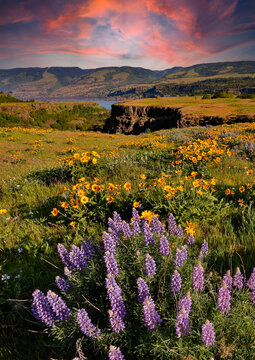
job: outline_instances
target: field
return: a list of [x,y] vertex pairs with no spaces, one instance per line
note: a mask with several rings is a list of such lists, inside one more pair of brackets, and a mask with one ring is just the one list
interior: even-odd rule
[[[50,359],[67,360],[77,356],[81,359],[106,359],[110,345],[120,347],[126,359],[255,359],[255,332],[254,284],[241,290],[232,290],[231,311],[220,312],[217,306],[217,294],[228,268],[233,278],[238,266],[247,280],[255,266],[255,209],[254,205],[255,193],[255,122],[213,127],[199,127],[166,130],[137,136],[111,135],[94,132],[31,128],[20,127],[0,128],[0,304],[0,359],[39,360]],[[63,249],[57,248],[58,243],[63,244],[73,257],[78,254],[86,236],[91,240],[96,251],[94,257],[66,278],[72,285],[70,292],[61,295],[75,314],[81,307],[86,308],[94,324],[102,329],[103,335],[97,339],[97,334],[91,323],[89,335],[85,336],[84,323],[78,325],[74,317],[57,323],[53,328],[36,319],[31,312],[32,294],[36,288],[46,293],[49,289],[59,293],[54,280],[64,269],[57,251],[66,259]],[[107,265],[106,241],[101,234],[110,227],[113,233],[117,222],[115,213],[115,225],[108,220],[116,210],[125,221],[115,256],[121,271],[115,274],[126,304],[126,331],[114,331],[114,305],[110,311],[110,324],[108,318],[109,303],[104,284],[106,275],[104,258]],[[143,274],[143,259],[149,251],[157,263],[157,275],[151,276],[146,268],[146,279],[161,319],[154,315],[154,322],[149,323],[144,309],[145,327],[141,305],[137,300],[136,279]],[[162,247],[161,231],[167,227],[170,247],[166,257],[162,248],[158,254],[151,242],[146,248],[142,235],[131,236],[130,228],[134,228],[135,208],[143,218],[143,224],[160,229],[153,238]],[[169,289],[178,251],[194,238],[195,244],[189,247],[189,256],[186,266],[175,265],[183,279],[181,294],[176,291],[171,297]],[[179,299],[191,289],[192,305],[189,336],[185,323],[181,328],[179,337],[175,318],[184,314],[186,310],[176,311]],[[204,244],[200,257],[205,273],[205,285],[201,289],[192,283],[192,269],[197,263],[200,248]],[[238,107],[235,99],[224,99],[224,108],[231,113],[237,110],[254,114],[254,100],[243,100],[243,108]],[[216,342],[210,345],[201,340],[201,327],[207,318],[214,323]],[[180,226],[178,232],[172,232],[168,220],[171,213]],[[134,105],[147,105],[147,100],[136,100]],[[155,99],[163,106],[169,105],[168,100]],[[142,306],[154,306],[151,301],[147,299]],[[193,102],[186,103],[187,107],[193,110]],[[223,113],[219,99],[218,112]],[[211,104],[214,100],[205,100],[204,104]],[[39,295],[34,293],[34,305]],[[208,242],[209,248],[208,255],[205,246]],[[132,226],[128,226],[133,216]]]
[[183,115],[202,115],[216,117],[220,117],[227,118],[232,116],[236,117],[237,115],[240,116],[255,117],[255,99],[240,99],[235,97],[231,98],[203,99],[202,100],[202,96],[183,96],[181,97],[160,97],[153,99],[143,99],[133,100],[118,102],[119,105],[134,106],[146,106],[169,107],[176,108],[180,109]]

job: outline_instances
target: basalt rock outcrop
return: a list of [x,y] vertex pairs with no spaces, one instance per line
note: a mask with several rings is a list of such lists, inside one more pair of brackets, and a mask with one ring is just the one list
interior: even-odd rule
[[144,132],[148,129],[154,131],[162,129],[166,129],[175,128],[180,126],[181,114],[178,108],[165,107],[149,106],[133,106],[119,105],[115,104],[117,105],[112,105],[111,117],[107,119],[104,128],[103,132],[114,133],[118,132],[120,133],[137,135]]
[[216,116],[184,112],[181,107],[163,106],[139,106],[132,105],[114,104],[112,107],[111,116],[106,121],[103,131],[109,133],[120,133],[137,135],[144,132],[147,130],[154,131],[163,129],[178,128],[194,126],[219,125],[227,123],[229,124],[239,122],[244,122],[255,121],[255,116],[241,115],[232,115],[225,116],[214,115]]

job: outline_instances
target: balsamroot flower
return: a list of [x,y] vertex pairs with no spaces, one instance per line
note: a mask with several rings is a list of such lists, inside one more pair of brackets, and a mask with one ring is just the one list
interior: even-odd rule
[[230,311],[231,304],[230,303],[231,296],[230,291],[226,283],[223,281],[222,285],[219,290],[218,299],[218,308],[222,314],[227,313]]
[[37,289],[32,293],[33,298],[32,311],[34,316],[46,324],[52,326],[56,320],[56,317],[47,299],[43,293],[43,292]]
[[71,312],[69,308],[66,305],[62,298],[57,295],[57,294],[50,290],[47,293],[47,299],[56,317],[56,320],[60,320],[61,321],[65,320],[71,316]]
[[239,267],[237,267],[235,277],[234,275],[233,286],[239,288],[237,289],[241,289],[243,288],[244,276],[242,275]]
[[170,293],[172,296],[176,294],[179,294],[181,290],[182,280],[180,275],[178,271],[176,270],[175,270],[172,276],[171,280]]
[[173,214],[171,213],[169,216],[168,220],[169,226],[169,232],[171,235],[175,235],[177,232],[177,226],[175,218]]
[[226,274],[225,274],[223,278],[223,282],[225,282],[229,290],[231,291],[232,287],[232,285],[233,279],[232,279],[230,270],[228,270]]
[[95,327],[92,323],[85,309],[79,309],[77,313],[77,321],[82,332],[87,336],[91,338],[95,338],[101,335],[101,330]]
[[170,250],[169,247],[169,243],[167,237],[164,235],[163,234],[160,238],[159,242],[160,248],[160,253],[162,256],[166,256],[169,255]]
[[55,282],[60,291],[65,292],[67,292],[71,285],[70,283],[61,277],[59,276],[58,275],[55,279]]
[[145,280],[140,277],[139,277],[137,281],[138,293],[138,301],[142,303],[143,303],[144,299],[150,295],[148,286]]
[[157,327],[160,326],[162,321],[159,315],[155,309],[155,304],[151,297],[149,296],[147,297],[146,297],[143,303],[143,310],[145,323],[146,325],[149,330],[153,330]]
[[199,261],[197,266],[194,267],[193,272],[193,288],[196,290],[201,290],[202,292],[204,285],[204,270],[200,261]]
[[125,359],[119,347],[116,347],[111,345],[110,348],[109,356],[109,360],[125,360]]
[[183,334],[188,336],[190,328],[189,325],[189,313],[185,310],[184,306],[177,314],[176,331],[177,337],[180,338]]
[[254,290],[255,288],[255,268],[253,268],[253,271],[249,279],[246,284],[246,286],[252,290]]
[[206,346],[210,346],[214,345],[215,341],[215,336],[214,327],[212,323],[208,320],[206,320],[205,324],[202,325],[202,338],[203,342]]
[[148,276],[152,276],[156,274],[156,264],[153,258],[148,254],[146,254],[145,265],[145,274]]
[[119,271],[117,263],[115,258],[113,254],[108,251],[106,251],[104,257],[105,262],[107,271],[108,274],[117,275],[118,275]]

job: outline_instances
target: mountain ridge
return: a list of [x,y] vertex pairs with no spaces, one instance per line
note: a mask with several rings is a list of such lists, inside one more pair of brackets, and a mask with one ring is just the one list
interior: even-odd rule
[[[186,67],[177,67],[161,70],[153,70],[140,67],[123,66],[119,67],[114,66],[91,69],[82,69],[78,67],[59,67],[55,66],[45,67],[11,68],[13,69],[0,69],[0,91],[11,94],[24,100],[31,98],[38,100],[44,100],[67,98],[93,99],[98,98],[107,99],[113,98],[117,100],[128,98],[137,98],[145,96],[155,96],[174,95],[179,95],[181,90],[178,87],[185,85],[187,95],[191,91],[188,85],[199,83],[195,87],[206,92],[210,91],[207,83],[202,83],[211,80],[221,80],[221,86],[225,87],[224,90],[232,89],[231,86],[240,92],[247,83],[248,87],[255,87],[255,61],[246,61],[230,62],[224,62],[197,64]],[[240,87],[237,86],[235,79],[240,79]]]

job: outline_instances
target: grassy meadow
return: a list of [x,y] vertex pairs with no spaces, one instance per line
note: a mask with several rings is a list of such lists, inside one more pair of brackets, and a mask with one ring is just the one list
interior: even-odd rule
[[[65,349],[48,336],[48,328],[31,315],[32,292],[36,289],[57,291],[54,279],[64,267],[57,253],[57,243],[63,244],[69,249],[72,243],[79,246],[87,235],[95,244],[101,246],[101,233],[108,228],[108,219],[116,210],[128,223],[132,216],[132,207],[136,208],[147,220],[155,213],[165,224],[171,212],[185,231],[180,244],[185,244],[188,235],[193,233],[197,249],[205,240],[209,243],[208,274],[213,268],[220,277],[229,269],[233,275],[237,265],[249,277],[255,264],[255,167],[255,122],[213,127],[199,127],[166,130],[137,136],[111,135],[93,132],[16,127],[10,128],[0,128],[0,270],[0,359],[38,360],[47,359],[71,359],[75,354],[75,349]],[[196,359],[223,358],[245,359],[237,346],[231,349],[231,343],[222,346],[223,334],[219,343],[212,351],[200,349],[202,355]],[[175,354],[168,358],[165,349],[154,355],[142,355],[142,349],[136,353],[136,359],[195,359],[197,355],[174,349]],[[254,101],[244,99],[241,111],[254,112]],[[236,107],[236,99],[224,99],[233,112]],[[135,105],[147,105],[147,100],[136,100]],[[107,358],[89,354],[85,352],[89,359]],[[255,314],[251,312],[248,316],[255,321]],[[205,106],[214,100],[204,100]],[[222,112],[220,100],[217,111]],[[186,103],[192,108],[194,103]]]

